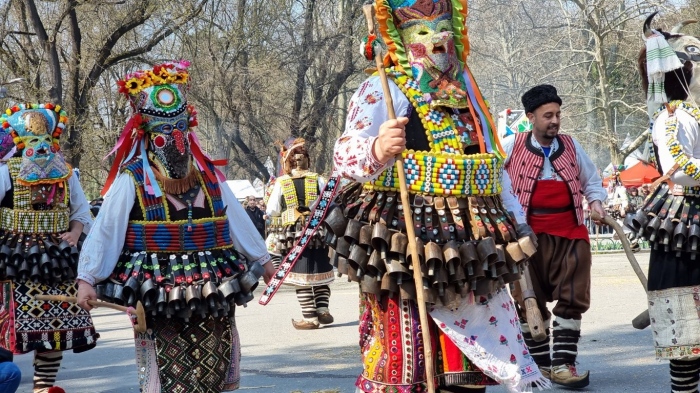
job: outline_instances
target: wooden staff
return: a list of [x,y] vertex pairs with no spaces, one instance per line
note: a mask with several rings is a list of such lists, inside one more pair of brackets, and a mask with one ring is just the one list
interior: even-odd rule
[[[429,331],[429,322],[424,295],[423,282],[419,256],[417,249],[416,237],[412,219],[406,178],[404,170],[404,163],[400,153],[395,157],[395,169],[398,175],[400,187],[401,201],[404,207],[406,228],[409,250],[412,256],[412,263],[414,283],[416,288],[420,325],[423,341],[423,347],[428,393],[435,393],[435,387],[434,366],[431,345],[431,337]],[[389,119],[395,120],[396,116],[387,77],[384,68],[381,54],[377,50],[374,54],[377,70],[381,83]],[[373,18],[374,10],[373,4],[363,5],[363,11],[367,21],[369,36],[376,35]]]
[[[139,333],[144,333],[147,329],[145,315],[145,311],[141,302],[138,302],[134,314],[130,314],[131,310],[127,307],[103,301],[93,300],[88,300],[87,303],[96,308],[99,307],[104,307],[127,313],[127,314],[136,316],[136,321],[133,325],[134,330]],[[35,300],[73,303],[77,303],[77,298],[63,295],[37,295],[33,297]]]

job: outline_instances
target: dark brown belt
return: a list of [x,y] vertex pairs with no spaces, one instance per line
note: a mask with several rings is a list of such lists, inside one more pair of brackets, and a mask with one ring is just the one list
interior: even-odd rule
[[544,215],[560,213],[566,212],[575,210],[573,206],[566,206],[568,207],[558,208],[534,208],[529,210],[529,214],[534,215]]

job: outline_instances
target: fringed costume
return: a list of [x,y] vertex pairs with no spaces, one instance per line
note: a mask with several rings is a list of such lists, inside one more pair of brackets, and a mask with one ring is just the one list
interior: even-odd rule
[[[267,214],[273,218],[267,241],[269,252],[279,255],[286,255],[301,236],[302,231],[309,217],[309,208],[317,199],[326,181],[316,173],[309,171],[309,158],[303,138],[289,140],[283,148],[281,154],[285,174],[276,179],[267,204]],[[323,243],[320,231],[313,238],[295,264],[285,283],[295,286],[298,299],[302,309],[303,320],[299,321],[292,320],[293,327],[302,330],[316,329],[321,324],[329,324],[333,322],[333,318],[329,311],[330,288],[328,284],[332,283],[334,279],[333,267],[330,263],[328,255],[328,246]]]
[[[0,156],[6,157],[0,167],[0,305],[0,346],[16,353],[34,352],[34,392],[43,393],[54,385],[64,350],[80,352],[93,348],[98,337],[89,314],[73,303],[34,300],[35,295],[53,295],[76,296],[77,288],[74,282],[82,241],[80,237],[83,230],[89,231],[92,221],[89,206],[78,180],[63,157],[58,144],[58,139],[67,121],[66,112],[51,104],[21,104],[8,109],[0,118],[1,131]],[[64,235],[72,232],[75,242]]]
[[147,314],[148,331],[135,337],[139,382],[143,393],[174,392],[218,392],[237,389],[239,380],[240,345],[234,319],[235,305],[244,305],[253,298],[252,293],[269,257],[263,240],[214,166],[215,162],[203,153],[195,135],[190,128],[196,125],[195,111],[186,103],[187,63],[166,64],[128,76],[120,85],[131,101],[135,111],[115,149],[117,156],[105,188],[106,194],[93,232],[86,240],[78,278],[91,284],[97,284],[97,295],[107,300],[130,306],[142,301]]
[[[338,272],[361,285],[360,345],[364,370],[356,382],[358,392],[424,392],[426,378],[422,346],[431,345],[440,392],[465,389],[502,383],[511,392],[531,391],[531,384],[546,385],[524,344],[514,305],[503,285],[520,277],[521,263],[528,258],[519,243],[524,218],[520,206],[511,193],[509,180],[503,170],[503,153],[493,135],[494,127],[488,109],[465,63],[468,51],[465,23],[466,2],[455,0],[376,0],[378,26],[390,50],[385,62],[396,115],[411,119],[406,127],[407,150],[403,152],[411,206],[401,205],[398,180],[392,161],[380,163],[372,152],[382,124],[389,118],[379,77],[373,76],[362,83],[350,102],[345,130],[335,146],[334,161],[337,173],[354,181],[342,188],[331,206],[331,189],[340,188],[337,178],[330,179],[312,217],[329,210],[323,224]],[[412,258],[420,258],[431,318],[429,338],[421,336],[411,264]],[[420,255],[409,255],[405,227],[406,213],[413,215]],[[371,53],[373,37],[369,37],[363,50]]]

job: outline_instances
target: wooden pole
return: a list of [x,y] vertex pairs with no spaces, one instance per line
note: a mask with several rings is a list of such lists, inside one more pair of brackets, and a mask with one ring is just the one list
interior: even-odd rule
[[[412,256],[412,265],[417,297],[417,302],[420,320],[420,325],[423,341],[423,347],[428,393],[435,393],[435,381],[434,366],[431,345],[431,337],[429,331],[429,322],[425,300],[420,260],[418,256],[416,238],[412,217],[412,211],[410,207],[408,191],[402,156],[398,154],[395,161],[395,169],[399,178],[401,201],[404,208],[405,220],[409,251]],[[381,82],[384,98],[387,108],[389,119],[396,119],[393,103],[387,77],[384,68],[381,53],[375,52],[374,56],[379,77]],[[367,21],[368,29],[370,35],[376,34],[373,20],[374,8],[372,4],[362,6]]]

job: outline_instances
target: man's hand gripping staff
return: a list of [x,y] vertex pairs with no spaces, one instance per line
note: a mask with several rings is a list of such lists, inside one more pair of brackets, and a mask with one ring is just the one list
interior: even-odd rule
[[[387,109],[389,119],[382,124],[379,131],[379,135],[374,144],[373,151],[377,159],[384,163],[395,157],[395,169],[398,175],[400,187],[401,200],[402,206],[410,206],[404,164],[401,154],[406,148],[406,142],[405,127],[408,122],[407,118],[396,118],[387,77],[385,72],[379,47],[376,43],[376,35],[373,17],[374,9],[371,4],[362,6],[367,21],[369,33],[365,55],[369,59],[374,58],[380,80]],[[421,331],[425,341],[423,347],[426,370],[426,382],[429,393],[435,393],[435,378],[433,358],[429,338],[429,323],[423,286],[422,270],[420,264],[420,258],[412,258],[414,281],[416,289]],[[406,209],[405,220],[409,251],[413,255],[418,255],[413,220],[410,213],[412,209]]]

